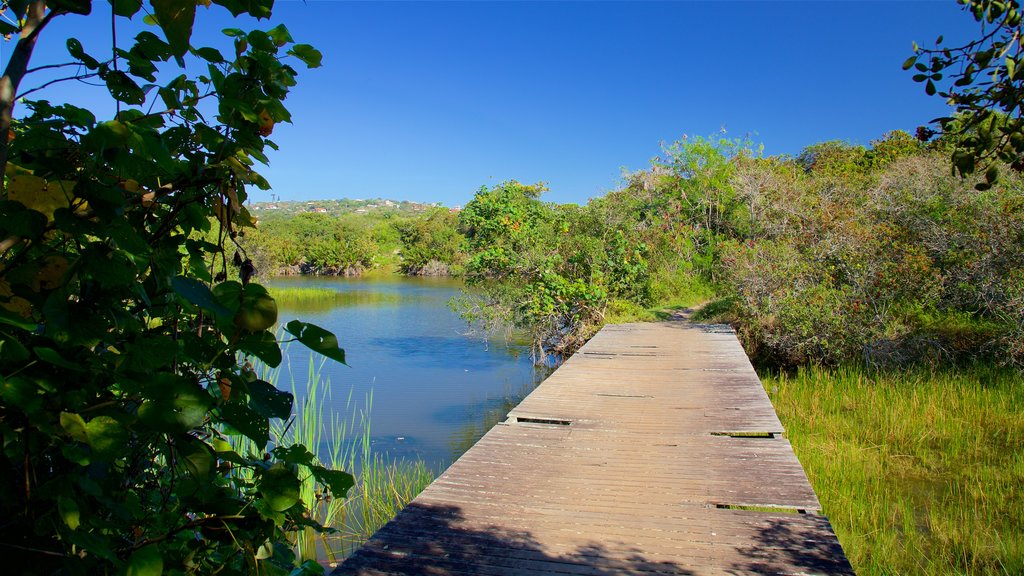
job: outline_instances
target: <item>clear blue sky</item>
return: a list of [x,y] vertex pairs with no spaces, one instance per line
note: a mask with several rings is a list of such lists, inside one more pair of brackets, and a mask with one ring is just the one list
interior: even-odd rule
[[[886,1],[550,2],[362,2],[278,0],[271,23],[241,22],[243,28],[284,23],[298,42],[312,43],[325,54],[323,68],[300,71],[299,84],[287,102],[295,124],[277,127],[272,137],[281,147],[263,171],[283,200],[379,197],[464,205],[479,187],[511,179],[549,183],[548,201],[582,202],[618,187],[622,169],[643,169],[665,144],[686,134],[707,136],[725,129],[730,137],[749,136],[770,154],[797,153],[806,145],[835,138],[865,145],[890,129],[912,129],[948,111],[941,99],[928,97],[900,66],[911,53],[911,41],[931,45],[940,32],[949,40],[968,37],[977,27],[953,0]],[[73,34],[88,45],[109,44],[109,7],[97,0],[93,17],[64,17],[42,35],[35,64],[67,60],[64,40]],[[95,107],[96,89],[72,83],[51,88],[40,96]],[[201,43],[227,45],[217,30],[232,23],[201,7],[196,32]],[[3,43],[0,61],[5,65],[12,44]],[[253,191],[253,200],[269,200],[269,193]]]

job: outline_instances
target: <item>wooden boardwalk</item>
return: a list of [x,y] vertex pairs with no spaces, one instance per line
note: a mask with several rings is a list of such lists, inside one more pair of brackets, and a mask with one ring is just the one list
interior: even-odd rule
[[853,574],[851,568],[787,439],[767,396],[733,332],[726,326],[675,323],[608,325],[513,410],[505,423],[492,429],[393,520],[333,573],[337,575],[428,575],[797,574]]

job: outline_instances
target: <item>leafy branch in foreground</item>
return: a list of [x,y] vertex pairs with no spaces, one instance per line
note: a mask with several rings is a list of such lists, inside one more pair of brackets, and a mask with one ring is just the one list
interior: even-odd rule
[[[165,0],[111,2],[113,14],[94,16],[117,27],[143,12],[154,27],[111,47],[114,59],[98,61],[74,38],[66,39],[67,52],[80,72],[102,80],[117,106],[115,117],[99,121],[92,111],[72,104],[17,100],[25,114],[15,116],[15,94],[35,94],[47,81],[26,89],[26,79],[52,66],[29,67],[35,43],[43,41],[49,21],[71,15],[89,15],[94,7],[88,0],[18,1],[3,4],[14,17],[0,24],[0,33],[19,37],[0,84],[0,162],[5,176],[0,201],[0,527],[0,546],[10,567],[20,574],[284,573],[322,570],[314,561],[297,565],[286,539],[298,527],[314,526],[299,498],[300,478],[311,477],[327,492],[342,496],[352,485],[351,475],[319,466],[305,447],[270,444],[269,420],[289,418],[294,397],[257,377],[246,358],[255,357],[272,366],[281,363],[280,344],[270,330],[277,321],[277,304],[264,288],[250,281],[255,269],[236,239],[255,223],[244,207],[247,186],[270,187],[253,167],[264,162],[274,124],[291,120],[283,102],[295,81],[294,60],[316,68],[322,58],[311,46],[295,44],[283,24],[267,30],[225,29],[226,50],[192,44],[197,3]],[[345,361],[334,334],[296,320],[286,327],[298,340],[331,359]],[[214,0],[233,14],[269,18],[273,0]],[[242,434],[258,446],[257,454],[237,454],[226,438]]]
[[[1024,41],[1021,6],[1017,0],[957,0],[980,26],[979,37],[959,46],[943,46],[943,35],[936,39],[935,48],[927,49],[914,44],[914,54],[904,62],[903,69],[915,71],[913,80],[924,84],[926,94],[943,96],[955,109],[957,114],[934,120],[943,133],[953,137],[956,143],[952,158],[954,169],[962,175],[968,175],[980,168],[985,172],[985,181],[976,185],[979,190],[987,190],[998,177],[997,161],[1004,162],[1019,171],[1024,169]],[[918,134],[924,139],[930,138],[935,131],[923,127]]]

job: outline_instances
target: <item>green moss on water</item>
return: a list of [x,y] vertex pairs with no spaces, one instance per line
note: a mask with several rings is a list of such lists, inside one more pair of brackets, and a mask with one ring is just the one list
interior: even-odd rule
[[858,575],[889,574],[1024,574],[1024,378],[1017,372],[980,364],[962,369],[941,371],[915,369],[898,372],[871,372],[855,368],[808,368],[791,375],[769,376],[763,380],[797,454]]

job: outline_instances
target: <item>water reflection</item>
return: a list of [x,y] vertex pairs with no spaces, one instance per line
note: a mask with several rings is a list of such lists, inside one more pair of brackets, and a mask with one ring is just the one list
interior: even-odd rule
[[[329,410],[345,419],[346,397],[365,398],[372,394],[371,431],[373,449],[395,457],[424,459],[431,468],[443,469],[496,423],[532,389],[540,376],[535,370],[527,346],[498,339],[485,339],[471,335],[464,321],[448,307],[448,301],[461,292],[462,284],[454,280],[391,277],[371,279],[323,278],[300,277],[270,281],[270,290],[314,291],[320,296],[301,299],[278,298],[282,323],[296,318],[317,324],[337,334],[350,367],[332,363],[324,367],[324,375],[330,379],[333,394]],[[307,379],[310,353],[300,346],[290,346],[286,353],[288,366],[283,367],[284,382],[295,381],[299,390]]]
[[435,416],[442,420],[461,417],[464,422],[463,426],[451,436],[450,445],[451,457],[453,461],[459,457],[475,444],[477,440],[481,437],[495,425],[505,420],[509,412],[516,407],[525,396],[552,371],[548,368],[538,368],[535,372],[533,381],[523,387],[515,393],[498,398],[492,398],[468,405],[455,404],[444,409]]

